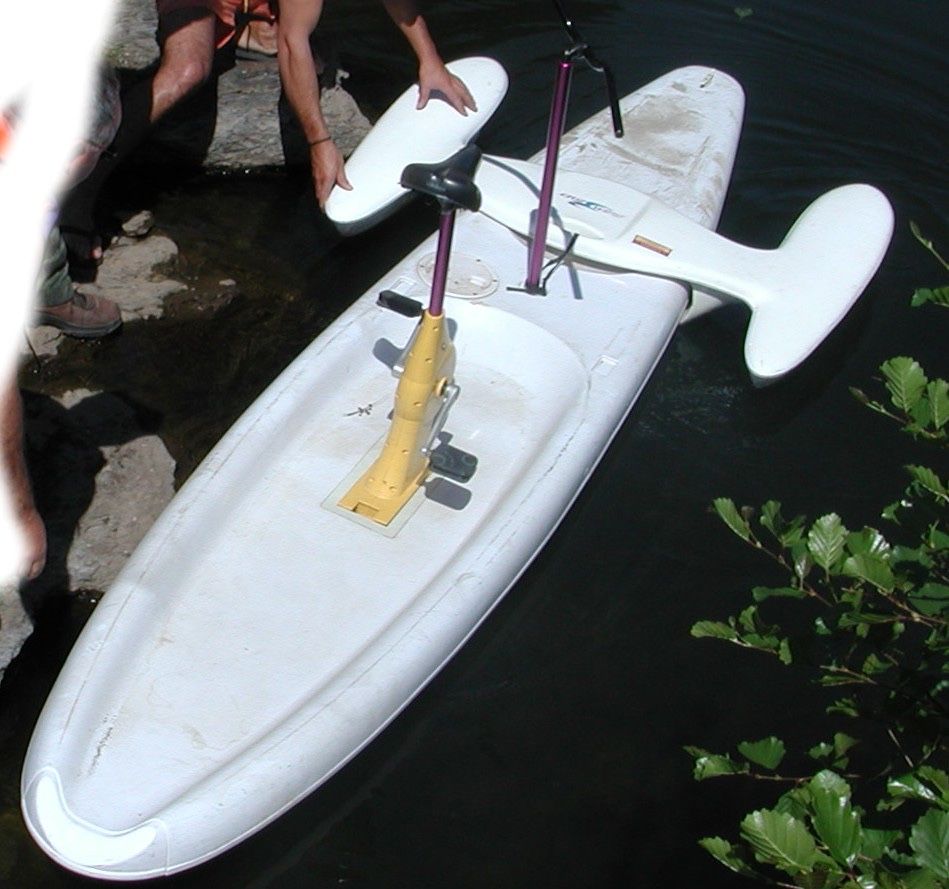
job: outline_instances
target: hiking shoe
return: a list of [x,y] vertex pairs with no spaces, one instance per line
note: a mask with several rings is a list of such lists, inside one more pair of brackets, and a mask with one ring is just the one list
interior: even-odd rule
[[60,305],[42,307],[37,311],[36,324],[54,326],[67,335],[79,338],[95,338],[104,336],[116,330],[122,323],[121,314],[117,304],[110,300],[95,295],[74,290],[72,299]]

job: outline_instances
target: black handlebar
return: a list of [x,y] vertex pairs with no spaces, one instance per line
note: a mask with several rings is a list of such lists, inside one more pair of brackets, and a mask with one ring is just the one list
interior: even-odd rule
[[607,91],[608,102],[610,108],[614,133],[617,138],[622,138],[624,132],[615,82],[611,69],[597,57],[591,47],[584,41],[574,23],[567,13],[561,0],[552,0],[564,29],[571,41],[571,45],[564,53],[566,57],[572,60],[583,61],[592,70],[603,75]]

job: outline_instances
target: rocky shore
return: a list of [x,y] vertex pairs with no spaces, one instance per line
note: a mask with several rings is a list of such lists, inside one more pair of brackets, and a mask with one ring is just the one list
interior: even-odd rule
[[[90,491],[76,502],[60,502],[43,512],[50,543],[48,567],[39,581],[26,587],[0,589],[0,676],[32,631],[32,620],[49,590],[95,593],[105,591],[145,532],[174,494],[175,463],[164,443],[135,409],[117,396],[80,387],[26,402],[28,452],[39,456],[55,450],[55,465],[42,465],[43,483],[51,487],[59,477],[83,478]],[[185,103],[160,124],[134,159],[135,164],[200,165],[211,171],[248,171],[304,162],[306,145],[281,100],[276,59],[235,60],[213,84]],[[79,285],[119,303],[126,326],[162,317],[167,299],[189,288],[174,276],[179,247],[168,237],[154,232],[151,214],[134,212],[118,222],[122,231],[108,247],[94,283]],[[108,57],[124,78],[136,77],[158,58],[154,36],[156,21],[153,0],[120,0]],[[323,111],[343,153],[351,152],[370,125],[342,84],[346,74],[329,63],[321,76]],[[64,337],[52,327],[35,327],[28,330],[23,368],[57,363]],[[210,299],[223,306],[237,282],[223,279]]]

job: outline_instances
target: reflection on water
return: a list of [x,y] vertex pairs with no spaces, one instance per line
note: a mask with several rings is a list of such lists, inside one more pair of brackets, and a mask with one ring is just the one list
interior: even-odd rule
[[[751,389],[741,362],[744,316],[733,309],[683,330],[589,485],[549,545],[494,616],[437,680],[376,743],[317,794],[231,854],[162,885],[258,887],[560,887],[740,885],[694,845],[707,832],[733,833],[738,815],[763,801],[755,789],[694,786],[683,743],[724,749],[744,737],[785,736],[819,707],[799,694],[788,708],[785,673],[687,635],[693,620],[730,613],[762,571],[705,512],[712,497],[726,494],[746,503],[778,496],[791,512],[837,510],[850,525],[875,521],[878,506],[892,496],[899,437],[851,401],[848,385],[865,385],[883,359],[909,353],[936,367],[944,337],[933,333],[933,316],[907,308],[913,286],[937,283],[939,271],[908,235],[910,218],[946,246],[944,146],[947,100],[936,43],[935,4],[770,2],[739,18],[732,3],[687,1],[572,3],[582,33],[613,66],[623,93],[679,64],[708,63],[737,76],[747,91],[747,120],[721,230],[760,247],[777,244],[793,216],[822,190],[852,179],[882,186],[897,209],[897,235],[887,261],[862,303],[806,370],[767,392]],[[434,226],[429,212],[415,206],[375,231],[343,243],[317,218],[306,180],[295,174],[255,180],[126,182],[123,197],[153,207],[158,223],[181,245],[183,272],[201,293],[225,277],[239,281],[241,297],[209,319],[193,312],[129,328],[84,359],[82,349],[70,349],[67,375],[45,384],[66,386],[77,373],[92,388],[116,388],[156,413],[182,479],[249,402],[334,315]],[[525,157],[542,143],[554,60],[563,42],[546,3],[458,2],[432,3],[429,18],[446,57],[483,52],[497,57],[511,73],[510,95],[480,141],[488,151]],[[17,811],[17,774],[32,720],[51,679],[43,665],[60,663],[82,602],[46,619],[0,691],[0,737],[3,741],[0,829],[0,882],[22,888],[87,885],[49,863],[24,835]],[[412,74],[410,59],[375,1],[327,4],[325,31],[339,43],[351,88],[364,105],[380,110]],[[579,121],[604,103],[599,78],[581,74],[574,81],[570,121]]]

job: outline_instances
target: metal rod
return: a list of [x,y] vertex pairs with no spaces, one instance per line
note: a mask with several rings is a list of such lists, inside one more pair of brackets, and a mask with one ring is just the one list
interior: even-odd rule
[[428,313],[435,318],[443,313],[443,303],[446,286],[455,215],[455,209],[444,210],[440,213],[437,245]]
[[553,190],[560,144],[564,128],[573,61],[569,58],[564,58],[558,64],[548,130],[545,161],[542,183],[533,237],[529,254],[528,273],[525,289],[530,293],[542,293],[540,278],[553,195]]

